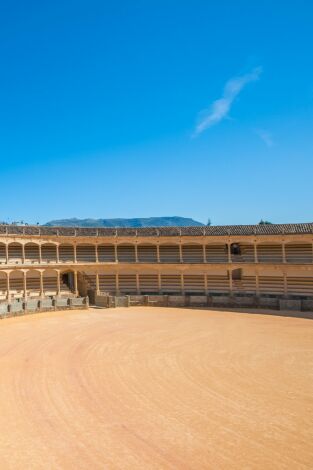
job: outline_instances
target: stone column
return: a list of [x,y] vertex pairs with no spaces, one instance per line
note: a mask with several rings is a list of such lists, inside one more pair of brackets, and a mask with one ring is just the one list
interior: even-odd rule
[[160,263],[160,248],[159,244],[156,245],[157,251],[157,262]]
[[183,263],[183,258],[182,245],[180,241],[179,246],[179,251],[180,263]]
[[6,253],[6,264],[10,263],[9,262],[9,245],[7,244],[5,245]]
[[44,272],[40,271],[40,297],[43,297],[44,296],[44,292],[43,277],[43,273]]
[[119,276],[117,272],[116,274],[116,293],[118,296],[119,292]]
[[205,295],[208,295],[208,289],[207,276],[205,272],[204,277],[204,285]]
[[284,295],[287,295],[288,293],[287,279],[287,275],[284,271],[283,275],[284,287]]
[[27,272],[23,271],[23,283],[24,297],[25,301],[27,298],[27,282],[26,273]]
[[10,273],[8,272],[7,271],[6,276],[7,276],[6,281],[7,297],[8,300],[10,300]]
[[98,296],[100,291],[99,282],[99,275],[100,274],[96,273],[96,293]]
[[134,245],[135,249],[135,262],[138,263],[138,248],[137,244]]
[[139,275],[137,272],[136,277],[136,287],[137,295],[141,294],[140,293],[140,284],[139,279]]
[[232,280],[232,271],[230,270],[228,271],[229,275],[229,287],[230,293],[231,295],[233,291]]
[[77,248],[76,244],[73,245],[74,249],[74,262],[76,265],[77,261]]
[[181,292],[182,295],[184,295],[184,280],[183,273],[181,273],[180,276]]
[[59,296],[61,292],[60,279],[60,273],[61,272],[57,271],[57,295]]
[[232,263],[231,250],[231,243],[229,243],[227,244],[228,256],[228,263]]
[[42,264],[42,247],[40,243],[39,246],[39,264]]
[[56,260],[58,264],[60,259],[59,254],[59,245],[56,245]]
[[118,262],[118,254],[117,249],[117,245],[115,242],[114,247],[115,264],[116,263]]
[[258,255],[257,248],[257,244],[255,241],[254,246],[254,263],[258,263]]
[[160,295],[162,289],[161,280],[161,275],[162,274],[158,273],[158,290]]
[[77,297],[78,295],[78,278],[77,271],[74,271],[74,292]]
[[22,262],[24,265],[25,261],[25,244],[22,244]]
[[259,282],[259,274],[257,270],[255,273],[256,289],[256,295],[258,296],[260,295]]
[[206,245],[203,245],[203,263],[207,263],[206,256]]
[[282,245],[282,253],[283,263],[286,263],[286,253],[285,246],[285,242],[283,242]]
[[95,244],[95,255],[96,263],[100,262],[99,261],[98,256],[98,246],[99,245]]

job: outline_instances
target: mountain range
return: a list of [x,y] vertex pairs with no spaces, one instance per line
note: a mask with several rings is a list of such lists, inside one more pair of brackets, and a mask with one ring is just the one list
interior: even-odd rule
[[80,227],[135,227],[133,228],[142,227],[151,227],[174,226],[203,226],[204,224],[193,219],[189,218],[174,216],[169,217],[161,217],[139,218],[132,218],[128,219],[124,218],[104,219],[81,219],[75,218],[54,220],[50,221],[45,224],[47,226]]

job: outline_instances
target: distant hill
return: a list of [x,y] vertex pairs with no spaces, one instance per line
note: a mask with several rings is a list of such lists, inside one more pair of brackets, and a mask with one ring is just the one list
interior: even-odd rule
[[79,219],[75,218],[55,220],[50,221],[45,224],[47,226],[82,227],[135,227],[133,228],[142,227],[151,227],[174,226],[203,226],[204,224],[189,218],[174,216],[172,217],[162,217],[140,218],[125,219],[121,218],[111,219]]

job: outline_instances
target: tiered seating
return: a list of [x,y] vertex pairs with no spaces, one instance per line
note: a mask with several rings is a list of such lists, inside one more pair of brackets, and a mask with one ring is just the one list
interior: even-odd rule
[[186,273],[183,277],[184,281],[184,290],[186,294],[199,293],[204,294],[205,290],[204,275],[186,275]]
[[25,263],[39,263],[39,245],[33,243],[29,243],[25,245]]
[[161,289],[163,293],[173,294],[177,293],[181,293],[181,279],[180,275],[161,275]]
[[154,245],[138,245],[138,261],[144,263],[156,263],[157,261],[157,247]]
[[77,245],[76,252],[77,263],[78,262],[96,262],[96,249],[95,245]]
[[182,254],[183,262],[186,263],[202,263],[204,262],[204,258],[203,249],[202,245],[182,245]]
[[10,274],[10,293],[11,297],[20,297],[24,295],[24,280],[23,273],[19,271],[17,271]]
[[6,245],[1,243],[0,246],[0,264],[6,264]]
[[206,259],[207,263],[227,263],[228,261],[228,254],[227,245],[225,244],[217,244],[213,245],[207,245],[206,248]]
[[154,274],[141,274],[143,275],[139,275],[139,280],[140,290],[142,294],[158,293],[159,289],[158,284],[158,275]]
[[253,263],[255,262],[254,249],[254,245],[252,244],[239,244],[239,248],[240,252],[239,254],[233,254],[232,252],[231,259],[232,257],[232,262],[236,263],[240,263],[244,262],[249,263]]
[[117,248],[117,252],[118,262],[125,263],[132,263],[136,261],[135,250],[135,249],[134,245],[128,245],[124,244],[126,245],[118,245]]
[[287,285],[288,293],[301,294],[309,295],[313,295],[313,277],[287,277]]
[[115,252],[114,245],[99,245],[98,248],[98,258],[99,262],[115,262]]
[[26,277],[26,284],[27,292],[29,296],[36,296],[40,294],[40,273],[36,271],[28,271]]
[[8,248],[9,252],[9,263],[16,264],[22,263],[23,258],[22,249],[22,245],[17,243],[11,243]]
[[134,274],[120,274],[119,277],[119,290],[121,293],[128,294],[134,294],[137,292],[136,281],[136,275]]
[[45,295],[56,295],[57,293],[57,273],[55,272],[44,272],[43,279],[43,286]]
[[174,245],[160,245],[159,251],[160,253],[160,262],[163,263],[180,263],[180,258],[179,247],[180,246],[172,244]]
[[260,244],[257,246],[257,250],[258,262],[263,263],[283,263],[282,245],[278,244]]
[[284,292],[284,280],[282,276],[259,276],[259,289],[260,293],[264,293],[283,294]]
[[106,274],[104,275],[99,275],[99,288],[101,292],[107,292],[113,294],[116,292],[116,278],[115,274],[111,274],[107,275]]
[[41,252],[42,262],[45,263],[56,263],[57,259],[57,256],[56,245],[52,244],[43,244],[41,247]]
[[242,278],[240,279],[233,279],[232,282],[232,289],[234,292],[251,293],[255,293],[256,291],[256,277],[254,276],[242,276]]
[[288,243],[285,245],[285,249],[286,259],[287,263],[296,263],[300,264],[307,263],[312,263],[312,244],[304,243]]
[[74,247],[71,245],[70,245],[63,244],[59,246],[59,258],[60,262],[67,263],[73,263],[74,261]]
[[229,279],[227,274],[218,274],[214,275],[210,274],[211,275],[207,275],[207,280],[208,292],[228,292],[230,287],[229,283]]

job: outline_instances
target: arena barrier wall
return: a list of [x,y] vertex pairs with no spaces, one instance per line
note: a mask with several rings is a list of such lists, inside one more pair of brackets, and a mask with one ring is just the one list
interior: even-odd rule
[[37,313],[49,311],[65,310],[78,309],[88,309],[89,305],[89,301],[88,297],[63,297],[61,298],[29,299],[25,301],[20,301],[16,300],[12,302],[6,302],[0,303],[0,319],[15,316],[33,313]]

